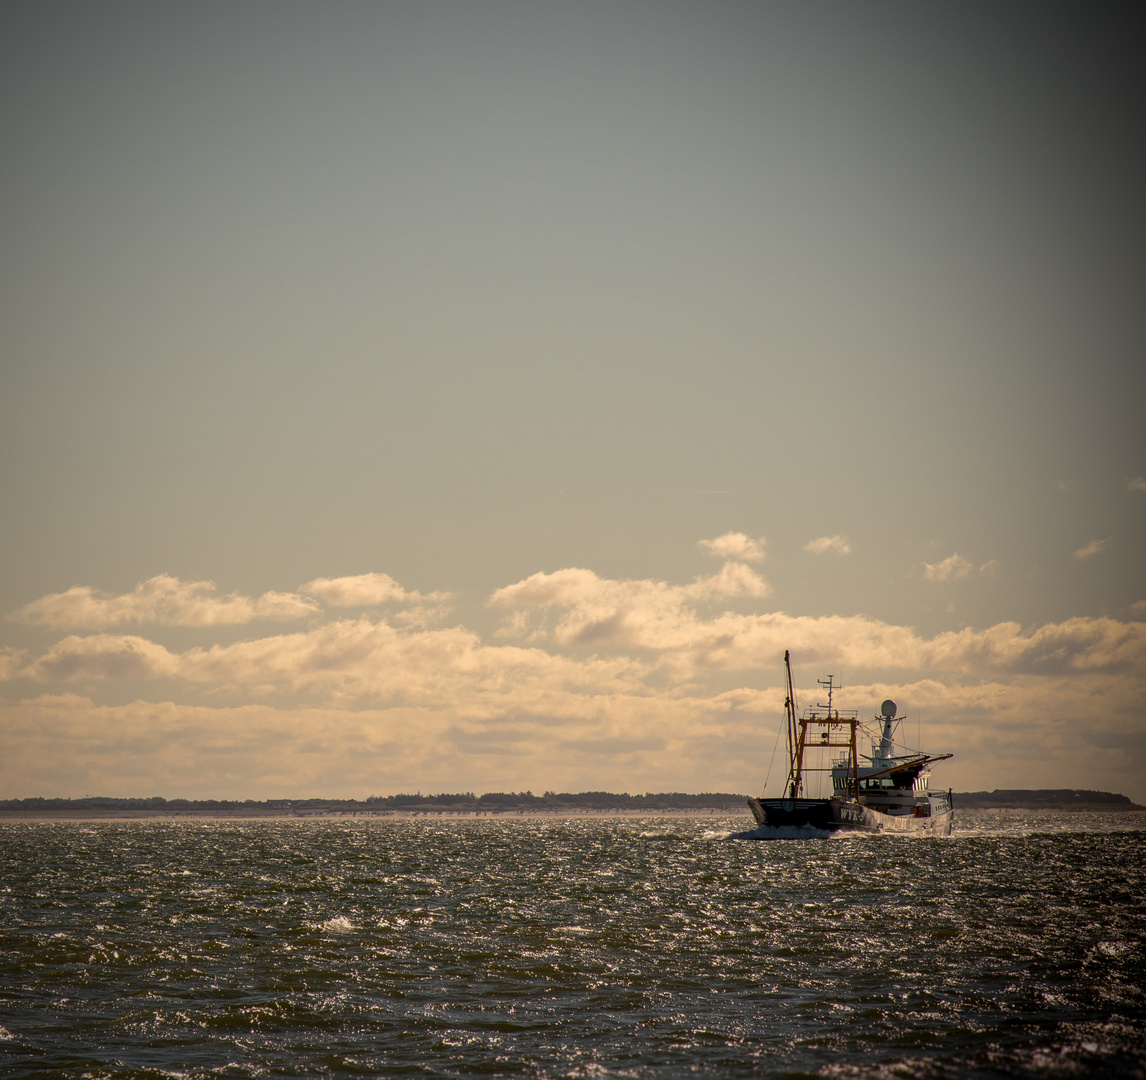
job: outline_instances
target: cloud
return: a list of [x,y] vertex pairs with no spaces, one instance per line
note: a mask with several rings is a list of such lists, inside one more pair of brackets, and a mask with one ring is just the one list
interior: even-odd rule
[[50,629],[76,629],[99,630],[127,624],[152,624],[166,626],[203,627],[246,624],[256,620],[289,621],[307,616],[320,610],[313,602],[293,593],[269,592],[254,600],[234,593],[220,597],[213,582],[206,581],[184,582],[170,575],[160,574],[141,583],[130,593],[113,596],[86,586],[76,586],[61,593],[45,595],[13,613],[9,618]]
[[302,586],[301,592],[318,597],[329,607],[346,608],[379,605],[392,602],[404,604],[442,601],[449,597],[449,593],[437,592],[425,595],[405,589],[386,573],[368,573],[359,575],[334,578],[317,578]]
[[753,539],[741,532],[729,532],[711,540],[702,540],[697,543],[708,550],[711,555],[728,560],[762,561],[765,557],[766,538]]
[[[335,705],[384,701],[452,708],[466,713],[538,708],[564,694],[654,696],[663,690],[666,675],[676,675],[681,686],[699,682],[714,671],[772,672],[786,648],[805,665],[927,672],[936,677],[959,675],[1048,675],[1146,670],[1146,623],[1080,617],[1024,633],[1017,623],[1002,623],[981,631],[969,629],[922,638],[911,629],[861,617],[722,614],[708,621],[687,610],[642,612],[636,603],[621,615],[588,622],[583,614],[561,624],[552,636],[559,646],[589,646],[596,651],[586,656],[508,645],[487,645],[465,627],[413,631],[366,619],[340,620],[304,631],[173,653],[158,644],[133,635],[69,636],[13,674],[47,683],[123,679],[174,678],[236,692],[303,693]],[[619,647],[655,653],[642,659]]]
[[681,587],[681,594],[692,601],[701,602],[741,597],[764,598],[771,594],[772,589],[767,581],[750,568],[741,563],[727,562],[716,575],[706,578],[698,578],[693,584]]
[[77,586],[62,592],[41,597],[12,614],[9,618],[49,629],[104,630],[131,624],[194,627],[241,625],[256,621],[288,622],[316,614],[321,611],[313,596],[329,607],[342,608],[394,603],[419,606],[406,616],[410,622],[427,622],[440,613],[438,606],[450,596],[445,592],[424,594],[404,588],[387,574],[373,573],[335,578],[319,578],[305,584],[299,593],[268,592],[255,599],[234,593],[220,597],[213,581],[186,582],[165,573],[141,582],[132,592],[114,597],[88,586]]
[[924,575],[927,580],[939,582],[951,580],[957,580],[967,577],[972,567],[971,561],[955,552],[947,558],[935,564],[924,563]]
[[694,609],[698,604],[741,597],[762,598],[771,591],[766,581],[742,563],[725,563],[719,573],[684,586],[674,586],[657,580],[604,580],[589,570],[572,568],[551,573],[541,573],[496,591],[489,601],[492,607],[560,612],[551,635],[558,644],[599,648],[620,647],[649,649],[682,648],[694,640],[697,617]]
[[832,536],[825,536],[810,541],[804,545],[804,550],[816,554],[820,554],[832,552],[841,555],[849,554],[852,550],[846,536],[842,534],[836,534]]
[[1146,600],[1141,600],[1135,602],[1130,605],[1130,610],[1132,614],[1138,617],[1146,617]]
[[85,637],[71,636],[65,638],[18,674],[44,682],[119,679],[147,679],[174,675],[179,672],[180,660],[160,645],[138,636],[97,634]]
[[[767,774],[773,794],[784,770],[768,763],[776,732],[782,730],[784,690],[775,678],[758,689],[643,696],[569,696],[563,712],[459,713],[450,708],[399,705],[349,709],[326,705],[198,705],[141,700],[109,705],[75,693],[48,693],[0,706],[0,784],[12,795],[158,792],[170,798],[362,797],[420,788],[424,791],[493,790],[718,790],[758,793]],[[915,718],[919,717],[924,749],[957,755],[937,769],[936,783],[963,791],[1011,787],[1090,787],[1124,792],[1141,802],[1146,753],[1140,711],[1141,682],[1091,674],[1075,678],[953,684],[935,679],[849,682],[840,703],[869,716],[889,697],[909,716],[907,742],[915,743]],[[817,699],[811,674],[795,686],[801,702]]]
[[460,627],[432,630],[409,630],[366,619],[340,620],[299,633],[272,636],[174,653],[161,645],[134,635],[69,636],[13,674],[47,683],[91,683],[110,680],[176,679],[237,695],[302,694],[336,707],[386,701],[389,705],[416,704],[452,709],[468,715],[538,708],[561,711],[561,695],[646,694],[647,665],[626,657],[572,659],[534,648],[483,645],[478,635]]
[[0,647],[0,682],[7,681],[16,677],[23,664],[27,650],[4,647]]
[[1085,560],[1098,554],[1110,543],[1110,538],[1092,540],[1082,547],[1074,552],[1072,557],[1077,560]]
[[1146,669],[1146,625],[1103,618],[1080,617],[1042,626],[1024,635],[1018,623],[1005,622],[981,631],[968,629],[940,634],[929,641],[920,642],[918,653],[919,667],[939,672],[1030,674],[1061,674],[1092,671],[1130,672]]
[[985,577],[997,577],[999,573],[999,565],[996,560],[990,559],[979,566],[978,571],[979,575]]
[[752,759],[761,709],[772,704],[759,694],[721,693],[680,699],[611,698],[606,708],[586,695],[574,713],[483,716],[427,707],[345,709],[311,706],[274,707],[264,703],[233,706],[192,706],[166,702],[106,706],[77,694],[45,694],[0,710],[0,735],[7,751],[0,761],[0,778],[6,791],[31,794],[46,790],[161,792],[168,796],[264,798],[295,794],[356,796],[405,790],[420,782],[423,790],[519,790],[521,777],[539,777],[538,789],[575,790],[604,786],[617,790],[661,790],[669,777],[669,790],[754,789],[764,771],[755,760],[745,770],[745,749]]
[[580,567],[538,574],[495,591],[489,605],[507,611],[507,624],[494,637],[513,644],[488,644],[466,627],[433,628],[369,618],[337,619],[300,631],[174,652],[140,635],[99,633],[67,636],[36,658],[10,650],[4,656],[5,674],[48,684],[172,678],[228,694],[296,695],[338,706],[376,702],[431,705],[469,714],[541,709],[562,711],[561,695],[656,696],[668,685],[677,691],[706,684],[717,672],[755,674],[773,671],[786,648],[806,664],[924,672],[936,677],[1044,675],[1146,669],[1146,624],[1080,617],[1024,632],[1017,622],[922,637],[914,629],[861,616],[795,616],[780,612],[753,613],[719,608],[726,601],[764,598],[768,584],[744,563],[725,563],[719,573],[680,586],[650,579],[606,579]]
[[715,598],[714,579],[705,579],[690,586],[672,586],[662,582],[602,579],[588,570],[572,569],[548,574],[541,573],[495,592],[490,605],[513,610],[516,627],[535,634],[543,619],[553,620],[549,633],[556,645],[658,653],[679,678],[698,678],[706,671],[769,670],[787,648],[807,663],[866,668],[918,670],[946,674],[1016,673],[1128,668],[1136,663],[1146,665],[1146,627],[1107,619],[1073,619],[1024,634],[1018,623],[1001,623],[981,631],[969,629],[922,639],[913,629],[861,616],[794,616],[779,612],[752,614],[724,611],[708,618],[698,611],[698,600]]
[[[107,790],[112,776],[125,778],[115,788],[251,797],[294,792],[367,793],[435,783],[456,789],[615,787],[619,790],[756,790],[771,742],[759,735],[781,722],[780,660],[787,648],[808,681],[830,669],[848,672],[848,696],[864,709],[887,697],[925,712],[937,725],[932,746],[982,751],[966,776],[974,787],[1010,784],[1080,786],[1079,773],[1059,783],[1073,753],[1111,777],[1134,750],[1146,677],[1146,622],[1080,617],[1026,629],[1014,622],[924,636],[913,628],[858,615],[805,616],[758,609],[769,585],[744,562],[727,561],[717,573],[681,585],[652,579],[607,579],[581,567],[538,573],[498,589],[488,601],[507,621],[489,640],[464,626],[432,627],[399,616],[422,609],[386,574],[324,580],[307,595],[342,603],[390,595],[401,607],[391,616],[314,616],[300,629],[178,650],[135,633],[70,634],[41,652],[0,650],[0,677],[38,681],[48,692],[24,704],[0,700],[1,775],[9,791],[52,768],[74,779],[75,791]],[[123,696],[125,686],[147,681],[178,700],[111,706],[94,703],[101,695]]]
[[1128,480],[1127,485],[1129,490],[1136,491],[1146,492],[1146,478],[1139,476]]

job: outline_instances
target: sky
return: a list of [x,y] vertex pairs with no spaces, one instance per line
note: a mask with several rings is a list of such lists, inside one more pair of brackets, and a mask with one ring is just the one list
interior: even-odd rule
[[409,791],[778,791],[783,779],[783,652],[790,649],[800,704],[814,705],[827,674],[842,686],[835,703],[873,718],[885,696],[899,703],[906,743],[955,756],[935,769],[934,783],[957,790],[1064,787],[1118,791],[1146,804],[1146,140],[1146,78],[1134,5],[472,0],[464,2],[11,2],[0,11],[0,798],[109,795],[201,798],[362,797]]

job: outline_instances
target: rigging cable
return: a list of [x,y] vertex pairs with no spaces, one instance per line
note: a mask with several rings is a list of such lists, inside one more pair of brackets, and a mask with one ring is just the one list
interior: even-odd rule
[[778,745],[780,730],[778,727],[771,758],[766,775],[765,782],[763,788],[763,792],[766,793],[768,788],[768,782],[773,764]]

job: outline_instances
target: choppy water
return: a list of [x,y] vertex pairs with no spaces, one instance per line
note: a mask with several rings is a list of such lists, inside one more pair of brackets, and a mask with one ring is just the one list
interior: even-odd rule
[[13,823],[0,825],[0,1070],[5,1076],[192,1077],[416,1075],[553,1077],[798,1076],[860,1077],[1145,1076],[1146,834],[1138,817],[1078,816],[989,821],[945,839],[866,837],[844,840],[726,841],[745,819],[487,819],[372,821]]

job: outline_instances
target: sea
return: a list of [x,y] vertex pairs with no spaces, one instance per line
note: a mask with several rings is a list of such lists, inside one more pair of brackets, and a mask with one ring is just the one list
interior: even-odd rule
[[723,817],[578,817],[4,822],[0,827],[0,1075],[6,1077],[164,1078],[329,1077],[708,1077],[847,1078],[1146,1077],[1146,814],[963,814],[951,837],[761,835],[746,814]]

